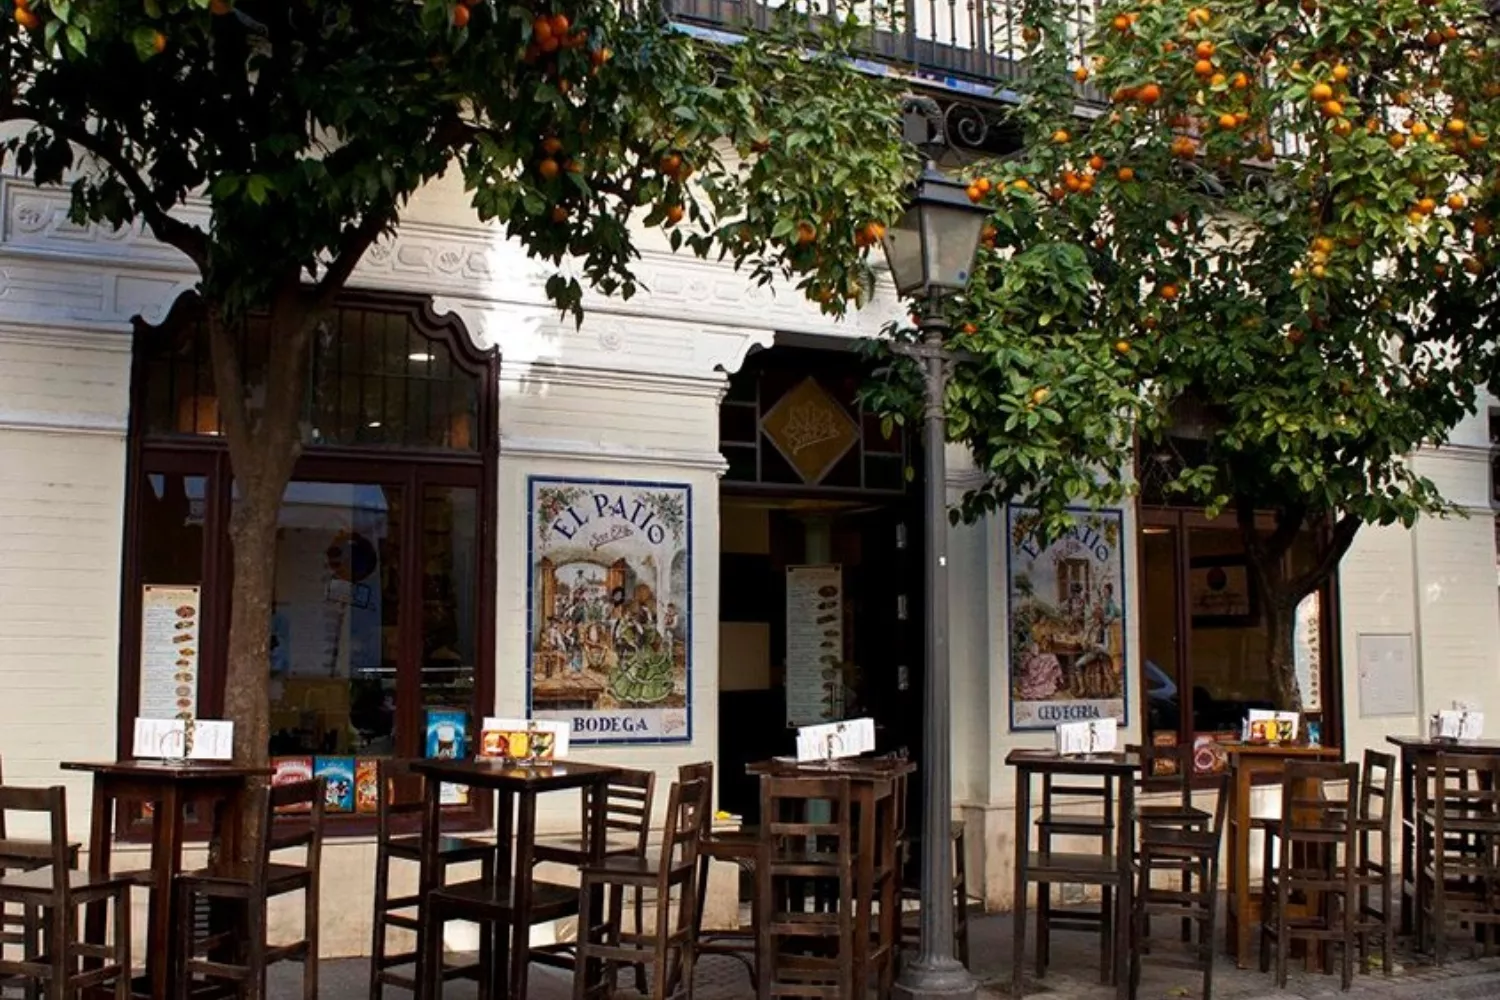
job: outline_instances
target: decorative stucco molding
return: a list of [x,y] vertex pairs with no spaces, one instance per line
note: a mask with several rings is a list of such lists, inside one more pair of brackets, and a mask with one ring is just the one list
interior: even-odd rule
[[14,410],[0,408],[0,431],[15,431],[100,436],[123,438],[127,431],[126,420],[117,417],[91,413],[66,413]]
[[587,462],[606,464],[691,469],[722,475],[728,468],[727,461],[716,451],[698,451],[652,448],[638,448],[600,442],[502,436],[500,448],[502,463],[508,458],[572,463]]

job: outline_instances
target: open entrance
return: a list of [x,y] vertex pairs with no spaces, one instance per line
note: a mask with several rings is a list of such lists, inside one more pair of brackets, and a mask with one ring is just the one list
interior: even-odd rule
[[[917,759],[922,739],[922,587],[920,482],[910,470],[919,465],[901,428],[882,428],[879,419],[862,411],[857,398],[867,362],[851,351],[782,346],[753,355],[733,378],[721,411],[721,445],[729,466],[721,498],[719,799],[724,810],[758,821],[758,783],[744,773],[746,763],[795,751],[794,727],[861,716],[874,717],[878,752],[904,752]],[[921,795],[914,779],[911,795]]]

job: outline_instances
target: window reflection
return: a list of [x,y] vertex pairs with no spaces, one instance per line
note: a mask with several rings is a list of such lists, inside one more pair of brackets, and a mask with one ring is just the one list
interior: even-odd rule
[[477,548],[478,504],[477,491],[469,487],[427,486],[423,493],[422,519],[424,555],[423,570],[423,622],[422,703],[425,707],[461,707],[473,704],[477,655]]

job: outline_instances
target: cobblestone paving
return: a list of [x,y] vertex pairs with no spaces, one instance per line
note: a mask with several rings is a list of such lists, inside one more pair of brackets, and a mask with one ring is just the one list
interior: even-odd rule
[[[1454,960],[1439,970],[1401,951],[1395,973],[1389,980],[1378,971],[1357,975],[1353,991],[1341,993],[1337,975],[1309,974],[1294,962],[1287,991],[1280,991],[1254,967],[1240,971],[1221,955],[1215,967],[1214,1000],[1500,1000],[1500,959]],[[1027,996],[1043,1000],[1113,1000],[1114,989],[1099,985],[1097,938],[1088,934],[1054,934],[1052,970],[1040,984],[1027,977]],[[1009,995],[1011,922],[1001,915],[971,920],[971,956],[983,1000],[1003,1000]],[[732,959],[715,956],[701,962],[695,990],[696,1000],[754,1000],[745,967]],[[1190,1000],[1201,996],[1201,977],[1195,972],[1178,970],[1146,957],[1139,1000]],[[368,996],[366,963],[360,960],[324,962],[320,994],[326,1000],[363,1000]],[[527,1000],[567,1000],[571,995],[571,977],[553,970],[534,967]],[[272,975],[270,995],[273,1000],[300,998],[299,968],[290,965]],[[444,1000],[471,1000],[477,995],[471,983],[452,983],[445,991]],[[406,992],[388,989],[387,997],[405,999]],[[1460,946],[1450,953],[1460,957],[1466,954]]]

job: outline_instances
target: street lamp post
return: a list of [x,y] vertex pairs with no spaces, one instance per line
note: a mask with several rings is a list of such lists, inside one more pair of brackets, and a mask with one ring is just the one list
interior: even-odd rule
[[974,997],[977,983],[954,955],[951,813],[951,744],[946,541],[948,532],[945,453],[946,429],[944,406],[949,369],[954,356],[945,343],[948,327],[943,308],[945,299],[967,287],[987,210],[972,204],[962,185],[945,176],[929,161],[917,181],[907,214],[885,235],[884,247],[898,295],[915,299],[921,336],[919,343],[899,345],[897,349],[921,362],[924,373],[924,509],[926,529],[925,720],[921,765],[924,771],[921,828],[922,847],[920,945],[918,955],[904,967],[896,984],[896,995],[913,1000],[945,1000]]

